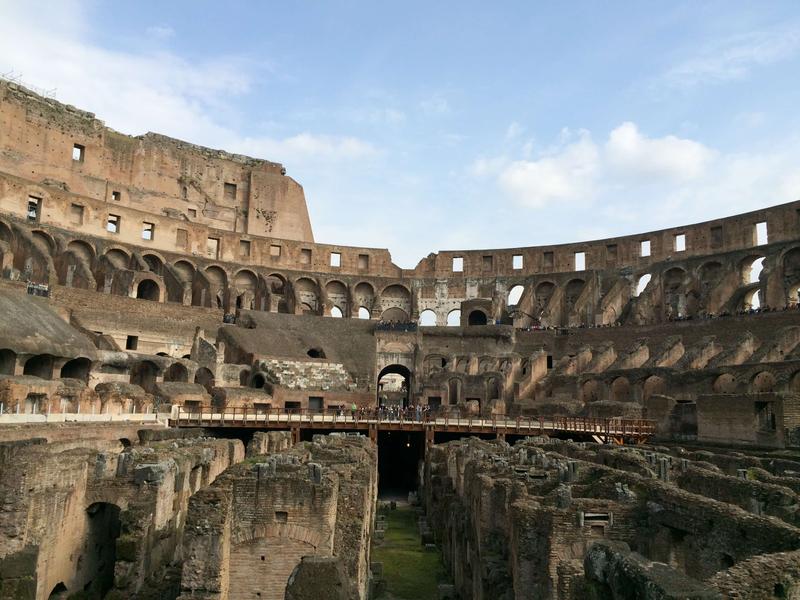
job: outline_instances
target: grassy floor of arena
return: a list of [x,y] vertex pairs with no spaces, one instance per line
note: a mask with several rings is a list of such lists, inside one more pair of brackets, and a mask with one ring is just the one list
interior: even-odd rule
[[373,547],[372,560],[383,563],[383,576],[386,582],[386,589],[378,598],[382,600],[398,599],[409,600],[435,600],[437,596],[437,584],[446,580],[446,575],[438,552],[426,551],[421,543],[417,528],[415,511],[407,505],[398,505],[396,510],[381,510],[380,513],[386,515],[388,526],[383,543]]

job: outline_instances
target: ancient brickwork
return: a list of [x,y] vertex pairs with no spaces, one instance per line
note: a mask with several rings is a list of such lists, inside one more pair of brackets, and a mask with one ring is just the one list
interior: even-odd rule
[[[757,581],[756,564],[777,565],[783,553],[794,550],[800,542],[800,530],[796,526],[796,494],[791,488],[722,474],[719,468],[678,449],[667,455],[660,448],[622,449],[529,437],[515,445],[471,439],[432,447],[426,456],[424,496],[428,518],[460,594],[464,597],[543,598],[629,598],[634,589],[636,598],[723,598],[722,592],[739,583],[739,598],[761,598],[757,591],[769,587]],[[785,591],[800,589],[800,580],[790,568],[779,582]],[[797,482],[795,462],[781,466],[781,478]],[[781,578],[773,566],[766,577],[774,583]],[[754,456],[742,465],[762,460]]]

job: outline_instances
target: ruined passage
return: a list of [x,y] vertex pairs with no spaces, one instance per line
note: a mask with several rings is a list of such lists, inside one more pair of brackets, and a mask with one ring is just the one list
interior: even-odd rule
[[[396,510],[390,510],[387,504],[379,510],[378,518],[373,548],[373,570],[378,580],[376,600],[437,600],[438,586],[447,580],[438,549],[432,544],[423,544],[417,524],[417,511],[405,502],[396,504]],[[381,539],[381,528],[385,528]]]

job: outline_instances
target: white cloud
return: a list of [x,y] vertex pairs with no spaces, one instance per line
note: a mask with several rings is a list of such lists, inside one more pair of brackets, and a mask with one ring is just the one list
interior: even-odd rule
[[667,178],[679,180],[689,180],[699,177],[713,158],[715,153],[699,142],[670,135],[660,138],[649,138],[641,134],[633,122],[625,122],[611,132],[604,148],[604,153],[610,167],[615,168],[622,176]]
[[646,212],[649,227],[675,225],[724,215],[797,199],[800,195],[800,167],[795,159],[800,138],[785,139],[781,144],[759,152],[726,154],[712,149],[697,141],[671,135],[655,138],[645,136],[634,123],[626,122],[612,130],[603,144],[596,143],[588,131],[576,135],[562,135],[555,146],[531,159],[511,160],[506,156],[477,159],[468,170],[475,177],[490,177],[502,192],[517,205],[529,208],[551,207],[555,210],[573,212],[575,208],[592,209],[597,219],[636,223]]
[[525,130],[518,122],[514,121],[515,122],[510,123],[506,131],[505,136],[505,140],[513,140],[517,138]]
[[724,82],[745,79],[755,68],[784,60],[797,54],[800,49],[800,25],[793,23],[790,25],[765,31],[756,31],[730,37],[708,45],[696,55],[673,67],[661,76],[659,82],[670,87],[686,88],[703,84]]
[[514,161],[504,168],[498,178],[499,186],[520,203],[530,207],[541,207],[552,201],[576,200],[588,194],[598,166],[599,154],[598,149],[587,132],[581,132],[578,139],[561,148],[558,152],[544,156],[536,160],[524,160]]

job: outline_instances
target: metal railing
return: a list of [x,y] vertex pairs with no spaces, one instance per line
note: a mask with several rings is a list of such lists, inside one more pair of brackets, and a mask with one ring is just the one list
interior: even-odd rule
[[602,418],[559,416],[519,416],[513,417],[501,415],[481,416],[453,416],[445,411],[427,411],[419,412],[412,410],[396,411],[375,409],[363,410],[331,409],[239,408],[192,407],[187,409],[182,407],[173,412],[173,424],[179,426],[252,426],[281,427],[303,426],[322,427],[364,428],[374,425],[390,427],[399,425],[410,429],[432,427],[437,430],[488,430],[509,433],[531,434],[557,431],[583,433],[607,436],[629,436],[646,437],[655,433],[655,421],[640,419]]

